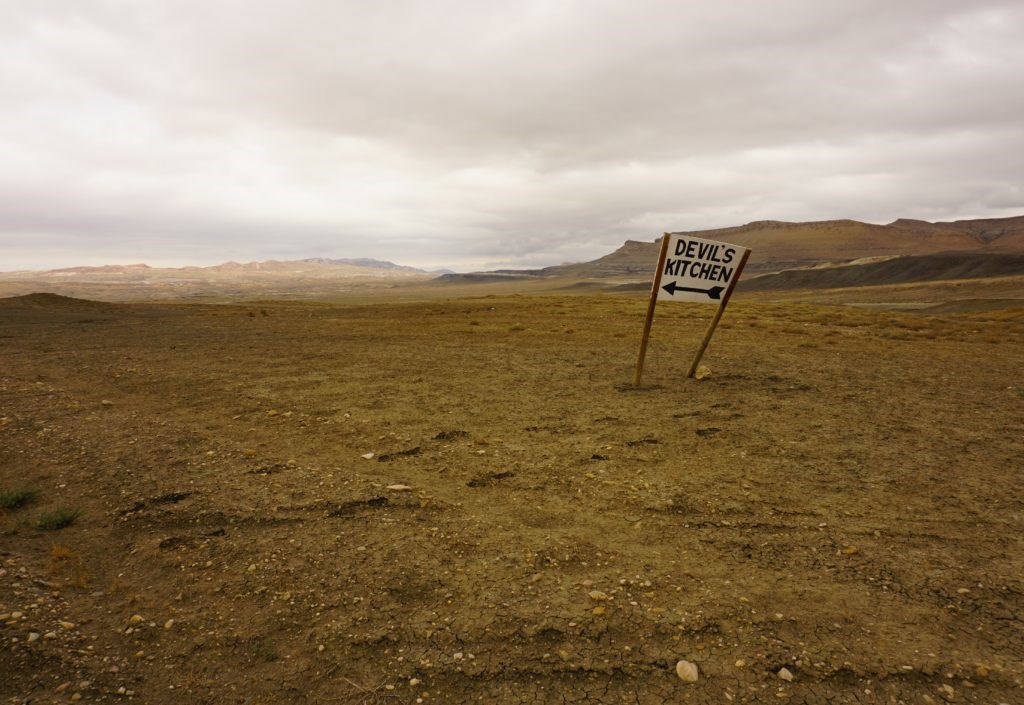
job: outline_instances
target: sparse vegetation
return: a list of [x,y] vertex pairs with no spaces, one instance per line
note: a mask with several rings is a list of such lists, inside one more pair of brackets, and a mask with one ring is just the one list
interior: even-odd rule
[[40,516],[36,523],[36,527],[41,530],[49,531],[62,529],[75,523],[81,515],[81,510],[76,508],[60,508],[44,514]]
[[252,641],[252,655],[255,660],[266,662],[273,662],[280,658],[278,651],[272,641],[265,637],[258,637]]
[[11,510],[17,509],[27,505],[34,501],[38,496],[38,490],[27,488],[19,488],[14,490],[0,492],[0,508]]

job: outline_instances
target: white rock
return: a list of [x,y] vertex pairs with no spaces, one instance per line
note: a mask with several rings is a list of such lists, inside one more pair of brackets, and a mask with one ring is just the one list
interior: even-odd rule
[[393,484],[387,486],[386,489],[397,492],[401,492],[410,491],[414,488],[411,486],[403,484]]
[[35,632],[31,632],[28,634],[27,641],[29,643],[31,643],[40,638],[40,634]]
[[794,677],[791,671],[784,667],[777,672],[777,677],[783,680],[789,682],[793,681]]
[[699,671],[697,665],[691,662],[685,660],[681,660],[677,662],[675,669],[677,676],[683,681],[689,683],[697,682],[699,678]]
[[364,454],[363,453],[360,457],[364,459],[369,460],[373,458],[374,457],[374,453],[373,452],[369,452]]

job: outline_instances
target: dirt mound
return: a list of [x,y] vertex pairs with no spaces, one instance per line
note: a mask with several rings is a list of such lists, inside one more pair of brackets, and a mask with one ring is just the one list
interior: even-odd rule
[[115,312],[124,308],[120,305],[97,301],[75,298],[47,292],[39,292],[20,296],[0,298],[0,308],[9,309],[45,309],[69,311],[96,311]]
[[899,257],[866,263],[822,268],[788,270],[743,281],[738,287],[743,291],[761,291],[787,289],[835,288],[888,285],[915,282],[983,278],[1024,274],[1024,254],[993,254],[951,253],[949,254]]

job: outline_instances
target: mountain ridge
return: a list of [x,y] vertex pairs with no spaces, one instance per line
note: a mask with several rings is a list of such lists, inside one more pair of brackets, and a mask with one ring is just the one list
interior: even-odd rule
[[[753,249],[745,273],[749,275],[849,261],[863,258],[926,255],[955,252],[1015,254],[1024,252],[1024,215],[1002,218],[932,222],[908,219],[898,219],[886,225],[874,224],[848,219],[801,222],[770,220],[753,221],[739,226],[675,232],[712,240],[723,240]],[[651,241],[629,240],[611,253],[587,262],[524,270],[500,270],[441,276],[439,280],[447,283],[546,279],[558,277],[603,279],[642,276],[649,277],[657,260],[660,237]]]

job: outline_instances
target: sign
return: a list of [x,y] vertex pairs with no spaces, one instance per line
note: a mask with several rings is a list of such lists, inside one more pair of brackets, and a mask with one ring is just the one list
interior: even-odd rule
[[639,351],[633,386],[639,387],[656,304],[659,300],[711,304],[718,307],[686,376],[692,378],[718,324],[750,254],[750,249],[736,245],[698,238],[678,233],[664,233]]
[[732,281],[738,279],[741,261],[749,249],[735,245],[692,237],[682,234],[670,234],[664,261],[659,266],[662,275],[658,290],[658,300],[682,301],[695,303],[720,304]]

